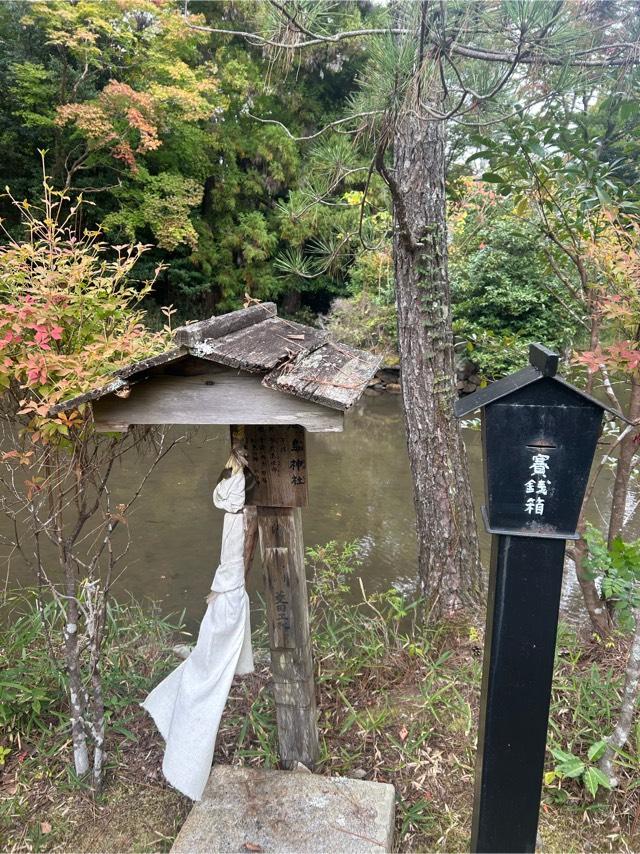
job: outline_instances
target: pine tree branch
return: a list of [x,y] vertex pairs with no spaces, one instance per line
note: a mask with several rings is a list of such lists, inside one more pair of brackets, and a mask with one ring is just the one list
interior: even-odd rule
[[[625,48],[632,52],[632,56],[626,56],[618,58],[607,58],[588,60],[582,60],[573,58],[579,54],[566,58],[561,58],[527,53],[519,59],[519,64],[560,67],[583,68],[597,68],[618,67],[640,64],[640,43],[618,43],[610,45],[601,45],[580,51],[579,55],[587,55],[613,49]],[[451,52],[464,57],[488,62],[507,63],[512,64],[515,54],[495,52],[455,43],[450,46]]]
[[[379,35],[410,35],[414,31],[405,27],[376,27],[342,31],[332,34],[310,33],[289,15],[284,16],[294,25],[301,35],[309,35],[306,39],[295,42],[278,41],[250,31],[212,27],[190,23],[188,19],[188,4],[185,3],[184,16],[186,25],[191,29],[197,31],[243,38],[255,46],[266,46],[288,50],[296,50],[322,44],[333,44],[346,40]],[[563,58],[533,54],[531,50],[523,51],[516,64],[562,67],[593,68],[620,67],[640,64],[640,44],[636,42],[618,42],[614,43],[598,45],[578,51]],[[448,46],[451,53],[464,57],[489,62],[513,64],[516,59],[516,53],[494,51],[474,46],[465,45],[459,42],[453,42]],[[604,52],[609,50],[628,51],[632,54],[619,57],[606,57],[594,59],[581,59],[580,57]],[[558,14],[541,31],[543,38]],[[433,42],[434,50],[442,47],[439,43]],[[279,4],[271,2],[281,12]]]
[[398,224],[400,237],[410,252],[414,252],[418,249],[418,244],[410,227],[403,195],[391,171],[387,169],[384,159],[386,148],[386,144],[380,144],[376,150],[375,157],[375,166],[381,176],[389,188],[392,198]]
[[410,30],[406,28],[367,28],[358,30],[344,31],[331,35],[320,35],[298,42],[287,42],[277,41],[253,32],[197,25],[188,21],[188,10],[184,15],[186,25],[191,29],[202,32],[225,35],[244,38],[255,46],[266,46],[288,50],[305,48],[321,44],[330,44],[361,37],[392,34],[405,35],[409,34]]
[[[312,140],[322,135],[327,131],[335,128],[343,124],[360,118],[364,118],[382,114],[383,110],[376,110],[357,113],[336,120],[324,126],[319,130],[309,135],[301,136],[297,136],[291,133],[287,126],[278,120],[259,117],[248,112],[249,117],[261,123],[276,125],[283,129],[288,137],[293,141],[300,142]],[[357,129],[348,133],[357,133]]]

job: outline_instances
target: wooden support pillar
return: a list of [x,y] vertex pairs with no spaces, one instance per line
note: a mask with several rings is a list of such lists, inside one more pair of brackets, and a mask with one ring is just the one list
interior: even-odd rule
[[281,763],[286,767],[294,767],[298,761],[312,769],[317,762],[319,750],[313,662],[310,635],[301,510],[308,502],[308,492],[304,428],[296,426],[253,425],[232,429],[232,443],[244,446],[249,464],[257,482],[251,493],[251,503],[257,506],[257,523],[261,557],[265,579],[266,612],[270,643],[272,672]]
[[313,769],[318,758],[318,739],[314,676],[309,624],[301,513],[299,508],[258,507],[258,522],[261,556],[264,569],[267,617],[270,642],[273,686],[275,700],[281,761],[284,767],[293,767],[297,761]]

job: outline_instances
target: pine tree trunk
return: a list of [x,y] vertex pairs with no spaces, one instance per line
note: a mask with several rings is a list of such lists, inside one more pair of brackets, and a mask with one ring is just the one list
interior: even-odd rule
[[394,172],[389,174],[379,159],[378,166],[389,184],[394,202],[394,258],[403,395],[409,457],[413,477],[419,551],[419,580],[432,618],[450,617],[478,602],[481,588],[479,549],[465,452],[452,406],[455,399],[454,362],[450,298],[447,267],[444,124],[422,119],[410,111],[396,123],[394,138]]

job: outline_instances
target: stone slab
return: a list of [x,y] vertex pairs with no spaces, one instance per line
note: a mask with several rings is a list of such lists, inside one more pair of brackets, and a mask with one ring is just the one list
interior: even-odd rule
[[274,771],[217,765],[212,771],[201,801],[195,804],[172,848],[171,852],[254,852],[350,854],[391,852],[393,845],[395,793],[393,785],[293,771]]

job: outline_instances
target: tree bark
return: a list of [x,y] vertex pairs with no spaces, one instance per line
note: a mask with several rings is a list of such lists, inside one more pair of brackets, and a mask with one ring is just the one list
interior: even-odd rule
[[77,776],[82,779],[89,772],[89,757],[84,720],[86,705],[80,672],[78,634],[78,610],[74,587],[69,583],[72,571],[71,567],[66,567],[67,579],[67,589],[73,591],[68,599],[66,621],[63,632],[64,637],[66,665],[69,681],[70,716],[75,771]]
[[580,538],[574,543],[573,556],[576,574],[583,596],[584,601],[593,629],[601,638],[605,638],[611,633],[613,626],[611,616],[605,601],[601,598],[593,578],[584,567],[584,562],[587,555],[587,547],[584,534],[586,524],[585,513],[587,501],[584,500],[577,528]]
[[394,133],[394,169],[391,175],[378,156],[378,168],[390,187],[394,204],[394,257],[403,397],[409,458],[413,477],[419,552],[419,583],[432,618],[451,617],[478,602],[482,585],[477,534],[465,451],[453,409],[455,394],[453,339],[448,275],[445,194],[445,130],[443,122],[421,120],[415,112],[409,111],[397,121]]
[[[635,435],[632,431],[620,444],[619,453],[615,476],[612,499],[611,512],[608,531],[608,544],[610,547],[614,539],[622,534],[624,524],[629,485],[633,462],[633,458],[637,449]],[[631,388],[629,405],[627,415],[633,421],[640,419],[640,379],[634,374],[631,380]]]
[[600,768],[609,780],[611,786],[616,786],[618,782],[613,773],[613,766],[616,752],[624,747],[629,737],[637,704],[637,700],[640,687],[640,609],[634,609],[635,625],[635,630],[626,667],[625,683],[619,717],[613,732],[607,739],[607,748],[600,761]]

